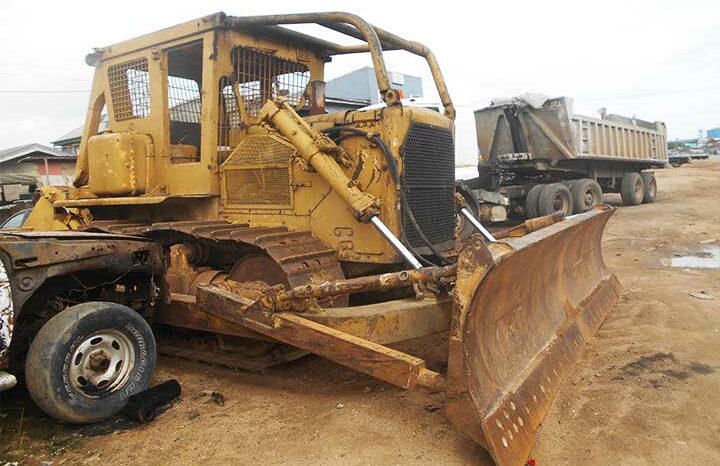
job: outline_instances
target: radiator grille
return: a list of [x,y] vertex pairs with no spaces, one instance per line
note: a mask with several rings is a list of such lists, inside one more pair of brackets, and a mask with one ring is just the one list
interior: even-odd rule
[[294,148],[284,141],[273,135],[247,136],[236,148],[222,167],[225,183],[225,202],[229,205],[251,205],[288,206],[292,204],[290,162],[291,158],[294,153]]
[[270,204],[285,205],[290,204],[290,180],[288,167],[278,168],[249,168],[229,170],[225,174],[227,193],[227,200],[229,204],[245,204],[266,205]]
[[294,152],[294,148],[288,145],[284,142],[269,136],[249,136],[241,142],[233,153],[226,162],[226,166],[254,164],[288,164],[290,158]]
[[[403,184],[409,205],[420,228],[431,243],[435,245],[453,240],[455,224],[454,193],[454,144],[451,130],[426,124],[413,123],[401,149],[404,169]],[[403,222],[407,240],[414,247],[426,246],[404,211]]]

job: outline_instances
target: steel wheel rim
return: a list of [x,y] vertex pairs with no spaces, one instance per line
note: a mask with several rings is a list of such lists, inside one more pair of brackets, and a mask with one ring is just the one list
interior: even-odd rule
[[120,389],[128,380],[135,363],[135,348],[130,339],[122,333],[115,330],[101,330],[85,338],[76,348],[69,363],[68,377],[71,384],[77,391],[90,398],[101,398],[109,395]]
[[649,186],[649,192],[652,197],[655,197],[657,189],[656,185],[656,181],[654,179],[650,181]]
[[642,199],[643,193],[643,188],[642,181],[638,180],[635,185],[635,190],[634,188],[636,200],[637,199]]

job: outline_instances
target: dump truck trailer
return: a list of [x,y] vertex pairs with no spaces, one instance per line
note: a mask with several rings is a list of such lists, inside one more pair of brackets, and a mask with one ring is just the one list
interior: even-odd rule
[[[488,450],[499,466],[519,466],[525,463],[537,429],[565,377],[617,299],[620,289],[617,278],[604,267],[600,246],[604,227],[614,210],[603,205],[568,220],[560,213],[529,220],[509,229],[489,232],[465,206],[454,185],[454,107],[436,59],[427,47],[373,26],[353,14],[333,12],[243,17],[215,14],[94,51],[85,60],[96,70],[72,187],[43,187],[22,229],[0,233],[0,390],[10,389],[20,376],[40,409],[60,420],[76,423],[95,422],[120,412],[129,397],[145,389],[151,381],[158,349],[179,356],[255,370],[313,353],[406,389],[443,390],[447,396],[447,415],[456,426]],[[324,68],[334,55],[369,53],[385,107],[329,114],[325,109]],[[442,104],[442,112],[404,105],[389,80],[382,52],[397,49],[425,58]],[[430,335],[448,336],[447,371],[432,370],[422,358],[391,348],[390,344]],[[317,24],[362,41],[356,45],[340,45],[284,27],[295,24]],[[461,217],[474,231],[458,232]],[[108,118],[107,130],[98,128],[104,111]]]
[[665,123],[651,122],[601,112],[601,118],[593,118],[573,113],[573,100],[567,97],[547,98],[538,94],[528,94],[517,98],[496,100],[488,107],[475,111],[477,142],[480,150],[479,177],[465,182],[468,187],[476,192],[481,204],[494,203],[477,190],[484,190],[500,193],[507,198],[509,212],[529,218],[546,215],[558,210],[568,214],[585,212],[602,202],[602,193],[620,193],[625,206],[654,202],[657,194],[657,183],[652,169],[666,167],[668,160]]

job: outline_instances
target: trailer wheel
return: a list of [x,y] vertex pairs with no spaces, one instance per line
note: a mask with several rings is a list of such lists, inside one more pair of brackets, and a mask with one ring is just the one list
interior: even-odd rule
[[621,197],[625,206],[632,206],[641,204],[643,202],[644,192],[644,185],[643,180],[639,173],[635,172],[628,172],[623,175],[621,183]]
[[538,217],[538,203],[539,197],[544,185],[538,184],[531,187],[526,196],[525,203],[525,214],[528,219]]
[[572,194],[574,207],[573,212],[576,214],[587,212],[597,205],[602,204],[602,189],[596,181],[591,179],[583,179],[579,180],[576,180],[569,186]]
[[570,215],[573,211],[573,202],[572,195],[568,187],[562,183],[553,183],[543,187],[538,200],[538,213],[540,216],[549,215],[559,211],[563,212],[564,215]]
[[651,203],[655,202],[657,194],[657,182],[655,177],[654,172],[641,172],[641,176],[643,183],[644,188],[643,193],[643,203]]
[[147,388],[154,371],[156,362],[156,345],[150,326],[138,313],[123,305],[107,302],[89,302],[70,307],[51,318],[40,330],[31,344],[25,367],[26,384],[31,397],[45,413],[60,420],[73,423],[87,423],[99,421],[118,413],[126,404],[128,397]]

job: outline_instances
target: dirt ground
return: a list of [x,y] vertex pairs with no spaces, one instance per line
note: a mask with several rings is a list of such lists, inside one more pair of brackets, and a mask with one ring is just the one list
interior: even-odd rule
[[[709,262],[720,247],[720,160],[714,159],[657,172],[659,196],[656,204],[618,209],[604,235],[604,255],[609,268],[619,274],[626,291],[565,384],[540,429],[533,455],[539,465],[714,465],[720,456],[720,269],[671,267],[685,255],[697,256],[696,262]],[[119,418],[91,427],[68,427],[45,418],[19,388],[4,395],[0,409],[0,466],[12,461],[22,465],[150,464],[155,465],[310,465],[491,465],[487,453],[453,428],[443,413],[443,393],[407,392],[313,356],[259,375],[177,359],[160,358],[157,382],[173,377],[182,382],[183,397],[150,425],[136,425]],[[225,402],[213,397],[211,391],[221,393]],[[607,196],[607,202],[619,204],[617,197]],[[429,344],[437,349],[443,342],[433,341]]]

